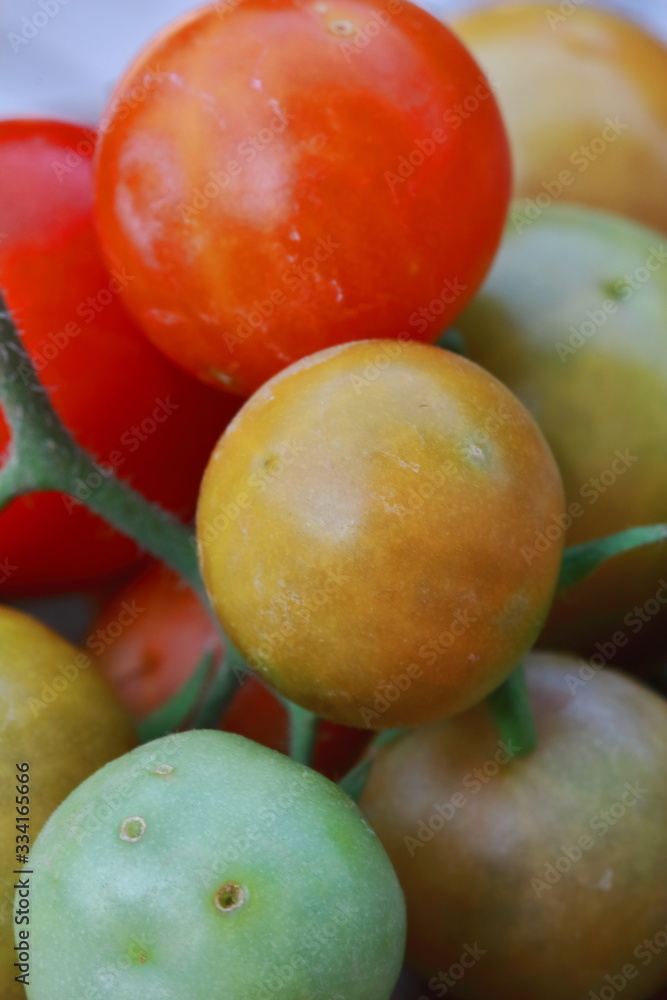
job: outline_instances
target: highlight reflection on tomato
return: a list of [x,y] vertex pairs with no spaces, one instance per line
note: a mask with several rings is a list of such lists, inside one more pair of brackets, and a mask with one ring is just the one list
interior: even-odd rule
[[[101,140],[97,173],[97,220],[109,264],[126,266],[137,279],[122,292],[130,310],[154,342],[173,359],[205,381],[247,395],[286,364],[333,344],[366,337],[396,337],[406,329],[416,339],[433,341],[480,284],[496,248],[509,197],[510,171],[507,141],[491,87],[468,52],[445,26],[406,0],[244,0],[239,4],[203,6],[172,23],[143,50],[117,86]],[[150,92],[143,102],[124,99],[136,86]],[[368,25],[383,25],[369,44],[363,45]]]

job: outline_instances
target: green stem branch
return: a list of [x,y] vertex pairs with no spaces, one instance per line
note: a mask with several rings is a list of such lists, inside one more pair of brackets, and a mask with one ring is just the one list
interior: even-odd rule
[[486,702],[502,739],[512,750],[512,759],[517,759],[532,752],[537,747],[537,735],[526,683],[525,670],[520,664],[499,687],[487,697]]

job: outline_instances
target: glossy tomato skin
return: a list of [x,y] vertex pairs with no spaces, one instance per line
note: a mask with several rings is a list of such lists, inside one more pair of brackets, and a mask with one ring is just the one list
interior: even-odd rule
[[[112,468],[143,493],[186,519],[192,514],[199,481],[209,450],[237,406],[233,398],[208,390],[167,361],[147,340],[121,305],[120,290],[136,279],[124,266],[109,272],[101,259],[92,219],[92,157],[95,135],[76,125],[47,121],[5,121],[0,123],[0,163],[4,180],[0,190],[0,229],[7,235],[0,243],[0,286],[31,357],[57,411],[78,442],[90,450],[106,469]],[[13,594],[66,588],[105,575],[133,562],[138,548],[76,502],[54,493],[37,493],[16,501],[0,515],[0,591]],[[0,412],[0,463],[9,448],[9,432]],[[83,500],[96,485],[81,482],[76,495]]]
[[212,602],[230,637],[257,671],[286,696],[327,718],[350,725],[378,728],[419,724],[466,709],[501,682],[535,638],[549,606],[560,561],[560,542],[529,564],[525,551],[563,512],[562,482],[552,456],[533,420],[513,396],[488,373],[454,354],[412,341],[364,341],[332,348],[297,363],[265,384],[243,407],[215,448],[203,481],[196,520],[201,566]]
[[[469,357],[501,379],[527,406],[544,432],[562,472],[568,508],[566,545],[575,545],[634,526],[667,521],[667,469],[665,465],[667,391],[667,255],[661,235],[619,217],[578,206],[554,206],[533,222],[524,226],[513,207],[501,251],[480,294],[458,320]],[[623,663],[629,643],[646,645],[665,632],[665,613],[657,614],[667,600],[667,544],[662,541],[616,557],[556,600],[541,642],[546,648],[569,649]]]
[[657,39],[630,20],[588,4],[568,4],[565,12],[551,3],[501,2],[453,19],[451,25],[493,81],[510,138],[515,176],[515,194],[525,208],[563,199],[623,214],[667,232],[667,203],[664,197],[664,179],[667,174],[667,48]]
[[[14,886],[19,875],[15,875],[17,847],[33,843],[45,821],[74,788],[100,766],[132,749],[137,743],[131,719],[85,655],[31,617],[6,607],[0,607],[0,860],[0,971],[3,1000],[21,1000],[26,996],[22,985],[14,981],[18,971],[13,967]],[[27,804],[16,797],[15,786],[28,774],[27,832],[17,826],[17,806]],[[28,765],[17,772],[16,765]]]
[[[405,0],[326,0],[244,0],[243,4],[213,5],[186,15],[156,37],[125,74],[113,96],[120,110],[110,113],[100,147],[97,174],[97,220],[109,263],[129,268],[137,279],[123,291],[126,302],[151,339],[175,360],[202,379],[246,395],[288,363],[330,345],[364,337],[396,337],[404,330],[416,339],[433,341],[479,285],[494,255],[507,205],[511,175],[506,138],[492,91],[464,46],[430,15]],[[139,87],[148,96],[139,102],[126,97]]]
[[[220,658],[222,649],[218,628],[196,593],[174,572],[162,564],[153,564],[108,601],[95,621],[85,642],[98,667],[108,679],[133,717],[138,720],[157,709],[176,693],[206,653],[213,650]],[[243,681],[219,724],[220,728],[246,737],[282,753],[289,753],[289,725],[286,711],[276,697],[256,677],[249,675]],[[333,780],[338,780],[352,767],[368,740],[367,732],[321,721],[312,766]]]
[[484,705],[440,725],[422,728],[380,751],[361,799],[362,808],[390,856],[405,892],[408,910],[408,962],[425,976],[432,990],[445,984],[446,971],[465,958],[463,978],[455,971],[457,995],[472,1000],[560,1000],[609,995],[614,982],[630,1000],[645,1000],[667,979],[667,952],[656,948],[655,935],[664,935],[666,921],[664,824],[667,807],[667,702],[641,685],[613,669],[598,671],[573,658],[534,653],[528,660],[528,683],[538,731],[538,748],[524,759],[512,759],[513,746],[502,742]]

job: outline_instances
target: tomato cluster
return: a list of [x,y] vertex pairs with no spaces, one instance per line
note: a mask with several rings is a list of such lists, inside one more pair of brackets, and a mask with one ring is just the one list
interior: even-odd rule
[[205,1000],[416,1000],[395,985],[403,961],[424,980],[419,995],[489,1000],[646,1000],[667,984],[667,703],[659,692],[667,614],[665,419],[667,408],[667,216],[661,195],[667,175],[667,50],[637,25],[579,4],[498,1],[447,26],[406,0],[226,0],[193,10],[152,38],[120,79],[96,128],[40,119],[0,121],[0,285],[7,309],[0,328],[0,594],[8,600],[82,589],[96,609],[79,650],[18,608],[0,607],[1,993],[8,1000],[130,997]]

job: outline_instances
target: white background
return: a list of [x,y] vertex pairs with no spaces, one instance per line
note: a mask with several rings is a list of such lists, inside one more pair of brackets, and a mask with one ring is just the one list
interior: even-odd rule
[[[181,13],[201,5],[183,0],[40,0],[14,0],[2,0],[0,15],[0,117],[37,116],[69,119],[92,125],[97,121],[116,79],[144,43],[159,29]],[[598,5],[627,11],[667,39],[667,0],[598,0]],[[425,0],[421,5],[435,13],[445,14],[480,5],[469,0]],[[12,34],[20,35],[25,26],[24,17],[30,22],[37,16],[37,25],[45,19],[44,7],[52,13],[45,25],[35,30],[35,36],[24,44],[12,39]],[[557,10],[562,0],[552,0],[552,9]],[[565,0],[565,2],[590,3],[590,0]]]

